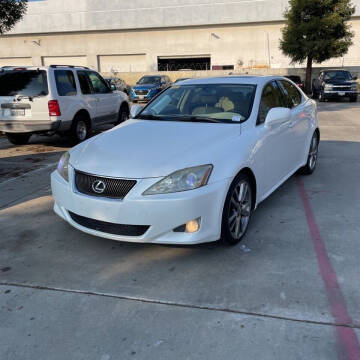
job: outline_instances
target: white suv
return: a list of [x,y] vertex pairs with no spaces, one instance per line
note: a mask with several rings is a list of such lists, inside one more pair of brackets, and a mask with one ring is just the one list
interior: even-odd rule
[[112,91],[106,81],[96,72],[85,67],[52,65],[47,67],[22,67],[0,72],[0,131],[5,132],[10,142],[17,144],[26,144],[33,133],[69,134],[74,142],[81,142],[87,138],[90,130],[107,123],[119,124],[128,118],[130,108],[127,95],[119,91]]

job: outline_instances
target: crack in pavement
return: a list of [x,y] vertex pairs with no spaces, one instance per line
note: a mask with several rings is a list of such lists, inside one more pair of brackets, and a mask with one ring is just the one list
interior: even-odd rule
[[10,178],[1,182],[0,181],[0,186],[1,186],[19,179],[33,174],[49,168],[54,167],[58,164],[58,161],[40,167],[34,170],[31,170],[25,173],[15,177]]
[[317,321],[305,319],[299,319],[266,314],[257,313],[244,311],[228,308],[206,306],[190,304],[191,303],[181,303],[169,301],[153,299],[106,293],[62,288],[36,285],[6,282],[0,282],[0,286],[8,286],[38,290],[42,290],[84,295],[96,296],[121,300],[133,301],[150,304],[170,306],[192,309],[204,310],[229,313],[272,319],[277,320],[281,320],[316,325],[360,329],[360,325],[343,323]]

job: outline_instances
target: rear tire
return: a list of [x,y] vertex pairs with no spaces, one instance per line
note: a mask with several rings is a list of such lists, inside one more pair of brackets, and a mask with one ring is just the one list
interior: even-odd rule
[[238,244],[243,238],[246,233],[249,224],[253,209],[253,203],[255,200],[253,194],[252,184],[248,176],[243,173],[241,173],[236,176],[229,189],[224,206],[222,220],[222,226],[221,243],[229,246]]
[[69,133],[71,141],[76,144],[81,142],[87,139],[89,135],[89,125],[88,118],[82,114],[78,114],[80,115],[76,115],[72,123],[72,125]]
[[6,133],[6,138],[7,136],[8,141],[15,145],[23,145],[27,144],[32,134],[30,133]]
[[310,145],[310,147],[307,162],[305,166],[299,169],[300,174],[305,175],[310,175],[315,171],[317,163],[318,157],[318,153],[319,143],[320,141],[319,136],[317,132],[316,131],[313,135]]

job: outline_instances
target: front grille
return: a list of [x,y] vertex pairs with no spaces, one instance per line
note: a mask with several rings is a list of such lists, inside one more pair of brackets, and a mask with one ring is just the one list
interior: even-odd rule
[[333,90],[338,91],[349,91],[351,90],[351,86],[335,86],[334,85]]
[[[107,178],[99,176],[87,174],[79,171],[75,171],[75,183],[77,190],[81,193],[88,195],[100,197],[105,197],[115,199],[123,199],[136,184],[137,182],[134,180],[121,179],[111,178]],[[94,183],[99,180],[102,181],[105,187],[103,193],[96,192],[94,189]]]
[[135,90],[135,94],[138,95],[147,95],[148,94],[148,90]]
[[150,226],[146,225],[131,225],[119,224],[102,221],[97,220],[81,216],[76,214],[69,211],[69,215],[70,215],[73,221],[82,226],[93,230],[115,235],[126,236],[140,236],[144,235]]

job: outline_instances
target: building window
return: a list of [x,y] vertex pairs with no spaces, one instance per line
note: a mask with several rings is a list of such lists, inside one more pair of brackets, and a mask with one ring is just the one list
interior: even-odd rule
[[234,65],[213,65],[212,68],[212,70],[234,70]]
[[201,70],[205,71],[211,69],[211,57],[202,57],[158,57],[158,71],[177,71],[192,70],[190,71]]

